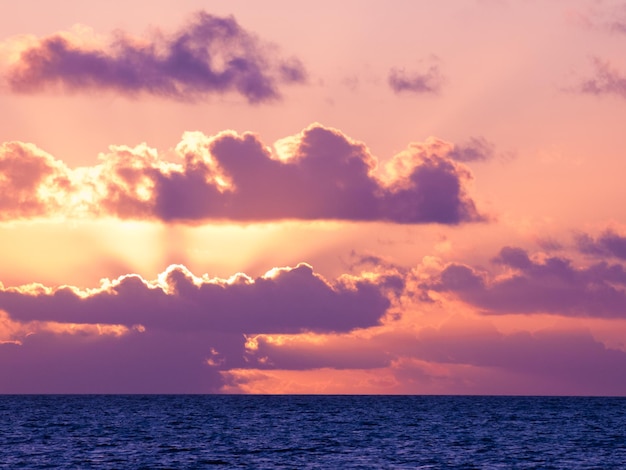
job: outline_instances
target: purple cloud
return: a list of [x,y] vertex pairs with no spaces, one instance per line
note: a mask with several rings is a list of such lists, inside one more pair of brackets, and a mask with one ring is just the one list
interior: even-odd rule
[[502,390],[498,384],[474,384],[474,393],[492,393],[500,388],[500,393],[566,394],[587,395],[624,395],[626,391],[626,378],[614,372],[626,366],[626,352],[607,348],[587,331],[539,331],[535,333],[523,332],[505,335],[495,330],[485,329],[466,335],[454,328],[444,327],[439,330],[428,329],[418,335],[411,349],[412,355],[429,361],[448,364],[460,364],[495,369],[504,374],[515,374],[522,378],[520,384],[514,385],[508,390]]
[[[402,364],[414,360],[442,365],[447,368],[453,366],[473,366],[475,375],[466,380],[457,373],[443,374],[458,383],[450,384],[448,389],[460,393],[516,393],[622,395],[626,392],[626,377],[614,371],[626,368],[626,352],[608,348],[586,331],[570,331],[548,330],[503,334],[488,324],[476,321],[469,329],[460,327],[452,320],[439,328],[425,328],[419,331],[393,331],[370,335],[365,338],[348,335],[327,337],[320,341],[309,341],[305,338],[292,338],[288,341],[274,342],[262,336],[255,338],[255,348],[247,351],[246,368],[265,369],[309,370],[323,368],[346,369],[375,369],[389,367],[400,376],[404,372]],[[442,381],[442,377],[431,376],[427,375],[419,379],[418,386],[423,386],[424,380]],[[398,378],[405,388],[410,384],[410,377]],[[514,379],[518,382],[504,387],[502,383]]]
[[392,68],[389,73],[388,78],[388,84],[395,93],[409,92],[419,94],[435,94],[439,93],[443,85],[444,79],[437,64],[429,66],[426,72],[414,72],[412,73],[406,72],[404,68]]
[[578,87],[578,90],[583,93],[597,95],[604,95],[609,94],[616,95],[622,98],[626,98],[626,79],[620,71],[616,69],[607,61],[603,61],[595,56],[593,63],[594,72],[592,77],[583,81]]
[[[300,134],[280,141],[274,153],[255,134],[226,132],[210,138],[199,133],[186,133],[177,149],[179,162],[162,161],[155,151],[143,145],[136,148],[114,147],[98,167],[71,170],[32,146],[16,143],[0,151],[0,160],[8,162],[0,170],[0,185],[15,185],[16,165],[26,157],[43,169],[32,172],[37,176],[19,199],[28,199],[28,194],[47,195],[50,201],[42,201],[42,207],[50,206],[50,213],[63,212],[67,215],[111,215],[126,219],[149,219],[195,223],[208,220],[228,220],[248,222],[291,219],[309,220],[328,219],[359,221],[385,221],[410,224],[429,223],[456,224],[486,220],[467,193],[466,187],[472,176],[468,169],[447,155],[456,148],[451,144],[430,139],[426,144],[414,144],[392,160],[390,175],[376,174],[377,162],[364,145],[353,141],[339,131],[314,124]],[[41,216],[40,211],[20,213],[20,206],[15,200],[9,209],[0,213],[0,219]],[[60,176],[53,181],[43,177],[52,166]],[[60,190],[55,183],[65,181],[69,182]],[[15,151],[24,155],[18,159],[14,155]]]
[[22,51],[18,62],[12,65],[6,76],[12,91],[23,93],[34,93],[52,85],[61,85],[68,90],[108,89],[130,95],[142,93],[183,100],[198,98],[206,95],[238,92],[252,104],[279,98],[279,83],[303,83],[306,79],[305,69],[297,59],[276,59],[274,51],[240,26],[233,17],[222,18],[203,12],[197,12],[189,23],[171,36],[158,32],[145,40],[139,41],[119,32],[109,44],[100,47],[84,46],[61,34],[54,35],[40,40],[38,44]]
[[482,137],[472,137],[466,144],[455,146],[447,155],[448,157],[456,161],[462,162],[485,161],[492,159],[495,155],[495,146],[484,138]]
[[611,230],[607,230],[595,239],[587,234],[581,234],[577,236],[577,241],[579,249],[583,253],[604,257],[612,257],[624,260],[626,260],[626,237],[623,237]]
[[410,185],[387,193],[383,201],[385,212],[389,214],[387,218],[400,223],[433,222],[445,224],[457,224],[462,221],[479,220],[481,219],[476,210],[474,204],[463,196],[462,177],[457,166],[452,161],[438,157],[432,156],[423,161],[421,165],[415,167],[409,178]]
[[[133,331],[120,337],[106,335],[58,334],[47,332],[37,332],[22,339],[19,344],[9,343],[0,344],[0,368],[3,372],[3,379],[0,383],[0,393],[218,393],[223,383],[220,373],[220,367],[241,367],[245,361],[235,359],[243,357],[245,339],[240,335],[210,335],[191,332]],[[219,351],[221,356],[230,359],[217,368],[206,363],[213,351]]]
[[541,261],[534,261],[524,249],[505,247],[494,260],[495,263],[511,269],[512,273],[505,277],[493,277],[484,271],[480,271],[469,266],[453,263],[444,268],[434,280],[422,284],[423,289],[441,292],[452,292],[462,300],[491,314],[532,313],[550,313],[559,315],[585,317],[626,318],[626,271],[622,265],[602,262],[585,267],[576,267],[570,259],[555,257],[549,257]]
[[478,213],[472,200],[465,195],[464,183],[472,176],[445,156],[430,155],[416,161],[402,185],[397,181],[386,187],[371,174],[376,162],[363,145],[351,141],[340,132],[314,124],[303,131],[301,135],[293,144],[292,153],[288,161],[273,159],[263,144],[250,133],[243,136],[225,135],[211,142],[208,148],[220,167],[233,182],[234,190],[221,193],[213,186],[207,186],[203,167],[188,168],[181,176],[159,175],[156,182],[155,215],[161,219],[229,218],[238,220],[303,219],[383,220],[401,223],[425,223],[434,222],[448,224],[484,220]]
[[40,286],[0,289],[0,324],[10,323],[21,326],[10,341],[0,341],[0,368],[3,372],[0,393],[217,393],[225,383],[220,371],[248,366],[249,356],[246,347],[246,335],[259,333],[344,332],[379,324],[390,305],[389,295],[393,289],[401,290],[404,283],[390,283],[352,277],[330,283],[314,273],[309,265],[301,264],[294,268],[275,269],[254,280],[240,273],[228,280],[195,277],[182,266],[171,266],[155,281],[147,281],[134,274],[113,281],[104,282],[100,288],[84,291],[71,287],[47,288]]
[[17,288],[0,289],[0,309],[6,311],[13,320],[21,322],[36,321],[52,321],[61,323],[139,325],[149,329],[173,331],[203,331],[237,333],[281,333],[345,331],[376,325],[389,307],[390,301],[376,284],[367,280],[343,281],[330,284],[314,272],[309,265],[301,264],[296,267],[276,270],[273,276],[254,279],[241,275],[230,282],[195,277],[182,266],[170,266],[160,277],[161,283],[150,283],[135,275],[124,276],[111,284],[86,294],[82,293],[71,287],[31,291]]

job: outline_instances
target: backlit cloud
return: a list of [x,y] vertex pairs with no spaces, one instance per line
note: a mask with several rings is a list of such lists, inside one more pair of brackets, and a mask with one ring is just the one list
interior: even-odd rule
[[306,79],[306,70],[296,58],[284,59],[277,57],[275,48],[263,42],[241,27],[233,17],[219,17],[203,12],[197,12],[188,23],[173,34],[156,31],[146,38],[133,38],[120,31],[107,44],[87,43],[69,34],[59,33],[39,40],[20,51],[18,60],[10,65],[6,73],[6,78],[12,91],[20,93],[33,93],[57,87],[70,91],[105,89],[128,95],[148,94],[182,100],[232,92],[240,93],[250,104],[274,99],[280,96],[279,86],[286,83],[303,83]]
[[12,142],[0,145],[0,204],[0,219],[25,218],[44,216],[51,212],[56,212],[61,208],[67,193],[72,191],[68,168],[62,163],[33,145]]
[[[550,329],[502,333],[481,316],[446,315],[439,326],[426,326],[414,321],[406,323],[390,313],[390,295],[403,289],[402,275],[388,273],[380,277],[345,277],[331,283],[316,275],[307,264],[291,268],[277,268],[254,280],[240,273],[226,280],[194,276],[182,266],[172,266],[152,282],[131,274],[102,284],[99,288],[83,291],[70,287],[48,288],[40,284],[0,290],[0,324],[9,326],[7,340],[0,342],[0,367],[6,372],[0,386],[0,393],[25,393],[193,393],[229,391],[273,392],[262,388],[268,374],[291,382],[309,371],[316,375],[316,383],[325,383],[325,374],[340,370],[345,377],[374,373],[381,379],[364,390],[380,393],[440,393],[451,388],[457,393],[624,394],[626,383],[618,371],[626,365],[626,352],[609,348],[586,331]],[[504,248],[496,259],[498,265],[530,273],[552,263],[533,261],[522,249]],[[274,391],[289,390],[288,384],[278,381]],[[543,274],[543,283],[550,284],[549,274]],[[616,282],[624,278],[615,273],[611,279]],[[302,393],[316,390],[303,385]]]
[[227,279],[196,277],[183,266],[172,265],[155,280],[147,281],[136,275],[127,275],[115,280],[104,280],[99,288],[82,290],[69,286],[50,288],[35,284],[11,288],[0,287],[0,368],[3,372],[0,393],[204,393],[220,391],[224,384],[220,370],[246,367],[250,356],[247,346],[249,339],[261,333],[300,334],[343,332],[380,324],[391,304],[388,295],[404,286],[400,277],[396,284],[388,282],[390,274],[379,284],[375,277],[343,277],[330,284],[304,263],[291,268],[276,268],[255,279],[239,273]]
[[[468,194],[467,187],[472,178],[468,169],[456,160],[487,159],[491,148],[481,141],[468,147],[457,147],[440,139],[429,138],[425,143],[411,144],[407,150],[397,155],[382,169],[364,145],[350,139],[339,131],[314,124],[297,135],[276,142],[273,151],[252,133],[238,134],[229,131],[210,137],[198,132],[186,133],[176,149],[178,161],[166,161],[144,144],[136,147],[112,146],[109,154],[101,156],[102,163],[93,167],[70,169],[32,145],[15,143],[5,145],[0,152],[0,183],[13,193],[0,213],[0,219],[26,218],[63,214],[71,217],[87,215],[111,215],[126,219],[148,219],[197,223],[205,220],[260,221],[290,219],[310,220],[329,219],[360,221],[386,221],[411,224],[424,223],[458,224],[485,220]],[[21,181],[20,170],[25,161],[33,162],[28,181]],[[26,199],[35,201],[36,209],[20,205]]]
[[68,286],[51,289],[42,286],[0,289],[0,309],[8,313],[12,320],[21,322],[38,321],[84,324],[111,324],[171,331],[214,331],[236,333],[294,333],[304,331],[346,331],[378,324],[390,305],[389,299],[375,282],[359,278],[341,279],[332,285],[315,273],[309,265],[301,264],[296,267],[275,269],[260,278],[252,279],[243,274],[237,274],[228,280],[194,276],[183,266],[172,265],[155,281],[149,282],[136,275],[127,275],[113,281],[107,281],[97,289],[84,291]]

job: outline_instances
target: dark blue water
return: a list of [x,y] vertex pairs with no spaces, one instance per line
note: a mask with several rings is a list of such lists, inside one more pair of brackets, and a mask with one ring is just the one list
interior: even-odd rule
[[170,468],[316,468],[339,469],[351,468],[506,469],[626,469],[626,398],[459,397],[427,396],[132,396],[0,396],[0,468],[70,468],[74,469],[107,468],[159,469]]

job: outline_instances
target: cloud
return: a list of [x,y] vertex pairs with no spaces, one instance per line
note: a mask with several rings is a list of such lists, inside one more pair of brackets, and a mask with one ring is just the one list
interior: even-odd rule
[[[467,393],[497,393],[568,395],[624,395],[626,391],[626,379],[615,371],[626,367],[626,352],[608,349],[585,331],[542,330],[534,333],[526,332],[503,334],[494,329],[480,328],[469,333],[448,324],[437,330],[428,328],[417,336],[412,351],[413,356],[427,361],[442,364],[470,365],[490,371],[491,379],[467,380],[463,385]],[[502,387],[502,376],[519,382],[510,387]]]
[[275,269],[260,278],[252,279],[243,274],[234,275],[230,280],[196,277],[183,266],[173,265],[160,275],[158,281],[149,282],[136,275],[127,275],[113,281],[107,281],[101,287],[84,292],[70,286],[51,288],[33,286],[0,289],[0,308],[8,313],[12,320],[21,322],[38,321],[84,324],[114,324],[129,327],[140,325],[144,328],[171,331],[203,331],[237,333],[279,333],[347,331],[378,324],[390,305],[389,299],[375,282],[357,278],[343,278],[331,285],[304,263],[296,267]]
[[581,93],[597,95],[604,95],[609,94],[616,95],[622,98],[626,98],[626,77],[609,62],[593,57],[593,76],[581,82],[577,88]]
[[570,259],[558,257],[546,257],[538,260],[532,259],[524,249],[512,247],[504,247],[493,261],[509,272],[499,276],[492,275],[487,271],[456,263],[449,264],[432,280],[424,282],[421,287],[429,291],[453,293],[462,300],[491,314],[518,314],[549,313],[566,316],[612,318],[626,318],[626,271],[621,264],[610,264],[602,262],[583,267],[576,267]]
[[79,38],[61,33],[41,39],[21,50],[18,61],[9,66],[6,77],[11,90],[21,93],[35,93],[58,85],[69,91],[109,89],[127,95],[137,95],[143,93],[181,100],[197,99],[208,95],[235,92],[243,96],[252,104],[280,98],[279,85],[287,83],[303,83],[306,79],[306,71],[298,59],[279,59],[273,46],[265,44],[241,27],[233,17],[218,17],[201,11],[195,14],[187,24],[171,35],[158,31],[143,39],[133,38],[119,31],[108,44],[87,44]]
[[500,332],[483,319],[462,318],[454,315],[437,328],[429,327],[403,331],[397,328],[386,331],[361,334],[331,335],[310,338],[302,335],[294,335],[286,338],[261,335],[255,339],[255,347],[247,349],[247,360],[245,367],[257,370],[301,371],[330,369],[343,370],[347,376],[358,370],[377,370],[383,375],[395,374],[397,389],[389,389],[388,393],[418,393],[432,386],[440,393],[479,393],[623,395],[626,391],[626,378],[614,372],[626,366],[626,352],[606,347],[585,330],[567,330],[549,329],[532,332],[524,331],[506,334]]
[[[263,372],[277,371],[294,381],[300,372],[313,371],[319,383],[327,380],[323,371],[341,371],[342,377],[359,377],[359,372],[370,372],[384,381],[387,393],[503,393],[624,395],[626,386],[623,376],[614,372],[626,368],[626,352],[607,348],[585,331],[556,329],[503,334],[482,317],[454,315],[435,328],[393,319],[389,314],[389,294],[402,288],[383,279],[344,277],[331,284],[318,276],[306,264],[291,268],[276,269],[255,280],[239,273],[228,280],[196,277],[180,266],[171,266],[157,280],[148,281],[133,275],[105,282],[99,288],[80,291],[71,287],[48,288],[36,285],[1,289],[0,305],[10,316],[0,314],[0,327],[8,323],[13,336],[0,343],[1,393],[204,393],[255,389],[252,382],[263,379]],[[496,262],[511,269],[530,271],[541,265],[520,249],[508,249],[501,252]]]
[[[70,217],[111,215],[126,219],[146,219],[195,223],[207,220],[226,220],[248,222],[290,219],[310,220],[329,219],[357,221],[385,221],[410,224],[427,223],[455,224],[487,220],[477,211],[474,201],[468,196],[467,186],[472,177],[468,169],[451,158],[477,159],[483,150],[472,147],[468,150],[434,138],[420,144],[412,144],[389,162],[384,171],[377,169],[377,162],[364,145],[350,139],[339,131],[314,124],[297,135],[277,141],[273,151],[252,133],[239,134],[229,131],[210,137],[198,132],[186,133],[176,149],[178,162],[166,161],[144,144],[136,147],[112,146],[109,154],[101,156],[102,163],[96,166],[71,170],[31,145],[15,143],[3,147],[0,160],[5,162],[0,178],[0,185],[18,186],[16,165],[23,159],[39,162],[32,174],[39,175],[54,167],[60,176],[56,179],[40,176],[22,189],[21,201],[27,199],[29,193],[40,200],[37,211],[21,211],[17,201],[9,202],[11,207],[0,213],[0,219],[27,218],[44,215],[44,207],[50,208],[50,215],[60,212]],[[60,189],[56,186],[66,180],[70,182]]]
[[448,157],[456,161],[463,162],[484,161],[492,159],[495,155],[495,146],[484,138],[482,137],[473,137],[466,143],[462,145],[456,146],[447,154]]
[[259,335],[250,340],[246,346],[247,368],[288,370],[306,370],[323,368],[344,369],[370,369],[389,366],[393,357],[389,346],[377,336],[369,337],[366,341],[363,338],[345,335],[321,335],[311,338],[306,335],[293,335],[276,339],[271,336]]
[[[0,367],[3,371],[3,379],[0,385],[0,393],[214,393],[219,391],[223,384],[218,368],[210,366],[207,362],[212,350],[219,350],[236,355],[237,345],[241,356],[244,339],[240,337],[209,336],[192,333],[164,332],[134,332],[118,337],[103,335],[54,334],[49,332],[38,332],[25,337],[20,344],[0,344]],[[219,344],[227,345],[227,349],[221,349]]]
[[580,251],[584,253],[602,257],[614,257],[622,260],[626,260],[626,237],[623,237],[611,230],[607,230],[595,239],[587,234],[581,234],[577,236],[577,243]]
[[57,211],[61,208],[64,196],[71,188],[68,169],[63,163],[56,160],[51,156],[32,145],[14,142],[1,144],[0,150],[0,219],[25,218],[41,216]]
[[587,30],[597,30],[615,34],[626,34],[626,3],[620,2],[613,4],[604,4],[601,2],[596,2],[588,5],[583,9],[577,9],[573,8],[566,11],[566,18],[573,24]]
[[389,73],[388,78],[388,84],[395,93],[409,92],[419,94],[438,94],[441,90],[444,80],[443,76],[440,71],[438,64],[431,64],[425,72],[408,72],[403,68],[392,68]]
[[252,337],[260,333],[299,334],[342,332],[378,325],[391,304],[389,296],[394,289],[402,289],[402,283],[391,285],[384,278],[380,286],[374,277],[345,276],[331,283],[314,273],[310,266],[301,264],[292,268],[276,268],[255,280],[239,273],[228,279],[211,279],[206,276],[196,277],[182,266],[171,266],[154,281],[147,281],[136,275],[126,275],[112,281],[104,280],[99,288],[82,290],[69,286],[53,288],[37,285],[0,289],[0,368],[3,372],[0,393],[218,393],[225,384],[221,371],[246,367],[249,360],[246,336]]

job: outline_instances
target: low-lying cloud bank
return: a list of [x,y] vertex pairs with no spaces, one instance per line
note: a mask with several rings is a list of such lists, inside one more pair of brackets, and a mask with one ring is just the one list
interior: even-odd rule
[[[4,374],[0,392],[183,393],[230,392],[285,392],[291,383],[301,383],[300,392],[319,390],[376,393],[513,393],[626,395],[626,379],[614,372],[626,366],[626,353],[614,334],[606,344],[583,325],[594,324],[606,328],[626,328],[624,291],[626,273],[620,264],[551,256],[504,246],[487,269],[450,262],[437,270],[431,262],[428,269],[397,270],[390,266],[356,276],[343,276],[331,283],[304,264],[289,268],[276,268],[255,279],[239,273],[226,280],[194,275],[181,265],[172,265],[153,281],[130,274],[89,289],[35,285],[0,288],[0,365]],[[524,318],[540,313],[559,320],[559,327],[524,330]],[[492,321],[495,313],[520,323],[520,329],[503,333]],[[338,374],[344,377],[344,388],[331,388]],[[306,388],[326,381],[329,388]]]
[[403,289],[403,279],[394,273],[373,277],[345,276],[331,283],[315,273],[309,265],[301,264],[292,268],[275,268],[255,280],[239,272],[228,280],[194,276],[184,266],[172,265],[155,280],[148,281],[136,275],[128,275],[112,281],[104,280],[99,288],[82,290],[69,286],[51,288],[39,285],[0,288],[0,366],[3,371],[0,393],[124,392],[141,393],[217,392],[224,383],[220,370],[245,367],[248,360],[245,344],[247,335],[266,334],[323,334],[345,332],[380,325],[391,305],[391,299]]

